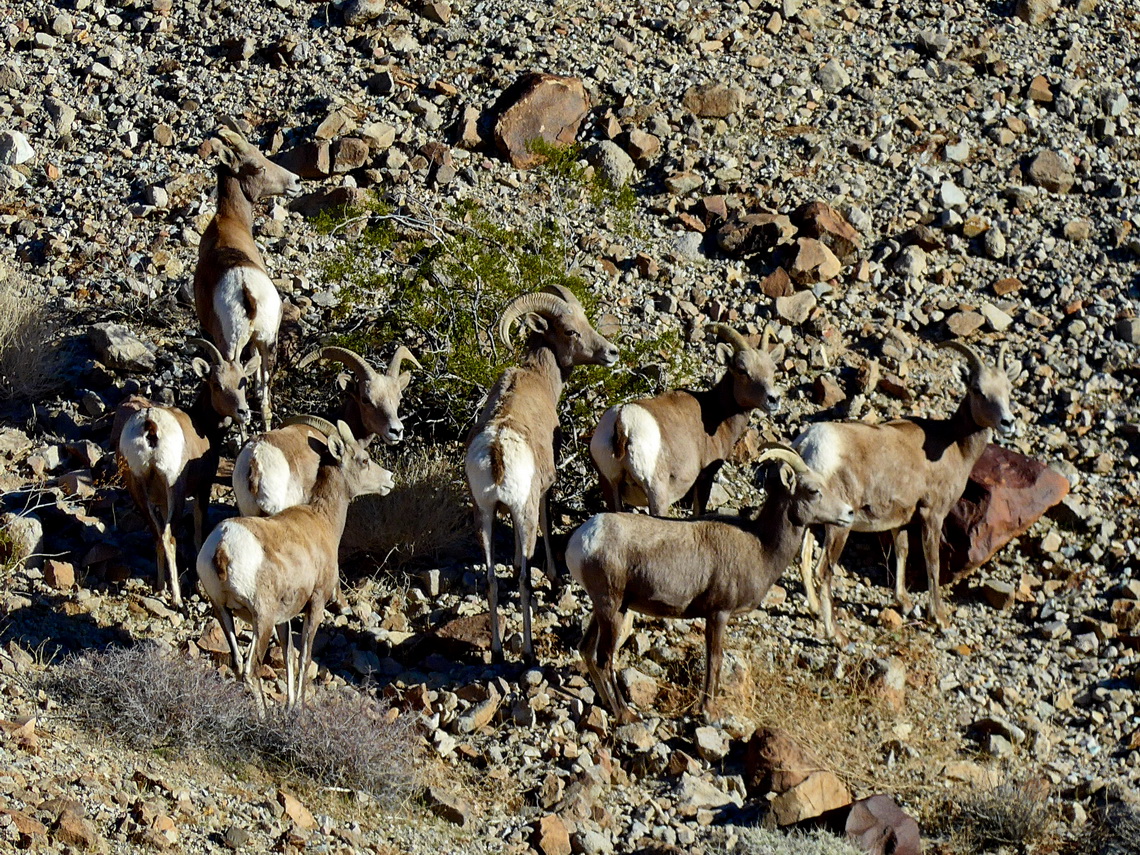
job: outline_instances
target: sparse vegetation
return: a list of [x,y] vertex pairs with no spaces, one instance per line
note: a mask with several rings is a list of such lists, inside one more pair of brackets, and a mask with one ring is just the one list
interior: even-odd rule
[[725,839],[723,848],[719,851],[736,855],[858,855],[862,850],[846,840],[824,831],[815,831],[807,833],[795,831],[789,833],[758,828],[739,829],[735,840]]
[[354,689],[318,693],[308,705],[289,715],[282,707],[272,709],[267,717],[259,720],[253,700],[241,684],[224,678],[212,667],[160,649],[150,643],[83,655],[64,662],[43,676],[43,687],[73,709],[89,727],[138,748],[184,755],[202,754],[217,762],[244,762],[253,757],[268,769],[283,775],[302,774],[324,785],[358,788],[387,803],[402,801],[416,788],[417,777],[411,721],[379,701]]
[[22,279],[4,262],[0,262],[0,399],[31,399],[44,395],[60,383],[57,329],[42,294],[26,287]]
[[973,854],[999,851],[1030,852],[1034,845],[1048,838],[1050,833],[1045,795],[1047,791],[1039,782],[1028,781],[1003,784],[996,787],[957,793],[945,803],[938,813],[941,823],[941,831],[949,832],[955,852]]
[[1099,855],[1140,855],[1140,809],[1135,802],[1118,801],[1113,798],[1098,813],[1092,825],[1092,830],[1073,840],[1071,848],[1067,850],[1075,855],[1079,853],[1095,852]]

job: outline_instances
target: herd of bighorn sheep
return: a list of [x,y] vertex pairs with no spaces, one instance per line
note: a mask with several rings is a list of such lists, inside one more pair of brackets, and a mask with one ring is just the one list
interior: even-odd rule
[[[905,418],[878,424],[851,421],[813,423],[789,444],[768,443],[755,460],[768,499],[753,517],[705,516],[714,480],[756,411],[777,414],[782,399],[777,377],[783,346],[772,349],[769,328],[757,345],[726,324],[711,324],[708,329],[732,348],[723,377],[706,390],[678,390],[608,408],[588,444],[609,512],[596,514],[571,533],[564,557],[570,574],[589,594],[594,609],[579,649],[600,698],[621,722],[634,716],[616,684],[615,663],[630,614],[705,619],[706,653],[702,708],[711,713],[716,696],[725,631],[729,617],[755,608],[798,555],[805,594],[829,638],[843,639],[833,615],[831,576],[850,532],[893,532],[897,600],[910,610],[904,577],[910,530],[921,533],[933,620],[948,625],[939,585],[941,527],[992,435],[1012,432],[1011,387],[1021,370],[1002,347],[995,367],[961,342],[945,343],[965,359],[966,395],[950,418]],[[331,420],[300,414],[274,428],[271,390],[283,304],[252,236],[253,206],[262,198],[299,193],[300,178],[270,161],[233,130],[218,131],[217,212],[202,237],[194,282],[194,304],[203,335],[191,342],[204,354],[189,361],[202,386],[188,411],[135,397],[122,403],[113,429],[124,479],[155,539],[159,590],[168,588],[175,608],[183,607],[175,535],[188,499],[193,501],[197,575],[229,645],[234,673],[243,677],[264,707],[259,673],[268,646],[275,635],[285,652],[287,705],[303,703],[314,639],[327,603],[340,595],[337,551],[351,500],[362,493],[388,494],[395,479],[368,454],[374,438],[393,446],[405,437],[398,409],[411,378],[402,365],[422,366],[402,345],[383,372],[345,347],[321,347],[299,359],[299,369],[323,360],[340,363],[344,404]],[[465,470],[486,570],[492,659],[503,659],[492,524],[501,509],[514,529],[513,570],[518,574],[523,656],[533,662],[530,563],[541,530],[548,578],[558,581],[547,498],[558,471],[560,396],[576,365],[615,365],[620,350],[592,326],[579,300],[567,288],[554,286],[513,299],[499,315],[498,336],[509,346],[519,327],[525,335],[520,358],[494,383],[466,441]],[[237,512],[206,534],[206,519],[223,443],[231,425],[242,443],[232,469]],[[263,432],[246,440],[255,389]],[[674,503],[690,498],[693,519],[666,519]],[[251,625],[252,639],[243,656],[234,616]],[[299,649],[295,652],[291,620],[303,615]],[[823,547],[812,576],[813,530]],[[648,513],[621,512],[626,505],[647,506]]]

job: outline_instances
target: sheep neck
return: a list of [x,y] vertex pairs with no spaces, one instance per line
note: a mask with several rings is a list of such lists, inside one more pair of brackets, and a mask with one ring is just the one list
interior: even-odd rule
[[218,170],[218,194],[216,219],[219,223],[226,220],[238,223],[247,232],[252,233],[253,213],[252,201],[247,197],[237,176],[223,170]]
[[210,386],[208,382],[203,382],[195,399],[187,413],[192,424],[202,437],[210,442],[211,447],[216,448],[225,431],[225,417],[218,413],[213,406]]
[[778,492],[769,494],[769,498],[748,527],[759,542],[761,550],[768,557],[764,565],[770,577],[769,584],[780,576],[798,553],[804,534],[804,526],[794,524],[789,517],[792,496],[782,489]]
[[742,407],[736,399],[734,389],[734,379],[731,371],[726,371],[720,380],[708,391],[693,393],[699,404],[704,429],[707,435],[713,435],[724,425],[728,425],[731,434],[735,436],[742,430],[750,415],[750,408]]
[[965,458],[974,459],[979,457],[991,440],[992,434],[991,429],[978,424],[972,414],[969,394],[961,402],[953,415],[947,422],[949,444],[957,444]]
[[573,366],[561,366],[554,351],[542,337],[533,335],[528,343],[527,349],[520,362],[520,367],[546,380],[549,384],[551,400],[556,403],[560,398],[563,386],[572,371]]
[[313,512],[333,524],[333,530],[339,538],[345,527],[350,496],[347,481],[340,465],[326,462],[322,462],[317,474],[308,505]]

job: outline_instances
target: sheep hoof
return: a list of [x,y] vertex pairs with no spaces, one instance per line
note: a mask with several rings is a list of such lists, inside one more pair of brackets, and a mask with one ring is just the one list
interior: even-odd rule
[[904,593],[900,593],[896,595],[896,601],[901,610],[904,615],[908,615],[914,611],[914,601],[912,597]]

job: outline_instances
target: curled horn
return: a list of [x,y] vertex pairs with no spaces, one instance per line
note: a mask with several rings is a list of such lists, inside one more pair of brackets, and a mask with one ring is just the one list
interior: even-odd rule
[[801,474],[809,469],[806,463],[795,449],[782,443],[767,443],[761,447],[761,451],[755,462],[759,464],[769,460],[779,460],[789,465],[797,474]]
[[551,293],[533,293],[520,296],[506,306],[500,318],[498,330],[500,338],[504,343],[509,342],[510,328],[519,317],[530,312],[547,313],[559,315],[572,311],[571,305],[561,298]]
[[543,289],[543,293],[549,293],[559,297],[564,300],[570,305],[581,309],[582,307],[580,302],[574,293],[562,285],[554,284],[548,286]]
[[318,359],[329,359],[340,362],[353,371],[358,380],[375,375],[375,371],[363,357],[349,349],[335,346],[327,346],[312,351],[304,356],[297,365],[302,369]]
[[298,415],[287,418],[283,423],[283,426],[298,425],[305,425],[313,428],[321,432],[327,437],[332,435],[338,432],[338,428],[326,419],[311,415]]
[[220,352],[214,344],[208,340],[203,338],[191,338],[187,342],[201,349],[209,358],[212,363],[216,365],[221,365],[225,361]]
[[392,358],[388,368],[388,375],[396,378],[399,374],[402,362],[406,360],[411,362],[417,368],[422,370],[422,366],[406,346],[400,345],[397,349]]
[[216,135],[225,143],[232,148],[239,152],[243,152],[251,147],[247,140],[240,134],[227,127],[223,126],[217,130]]
[[342,420],[338,420],[336,424],[336,431],[346,443],[355,443],[356,441],[348,424]]
[[771,325],[765,325],[760,345],[760,350],[767,352],[770,346],[773,333]]
[[958,341],[946,341],[938,344],[938,348],[947,348],[955,350],[965,357],[970,367],[971,374],[979,374],[985,366],[984,360],[980,356],[974,349]]
[[752,348],[745,338],[736,330],[726,324],[720,323],[709,324],[707,329],[714,332],[722,339],[728,342],[732,345],[734,354],[749,350]]
[[997,368],[1000,372],[1005,370],[1008,349],[1008,343],[1003,341],[1000,345],[998,355]]

